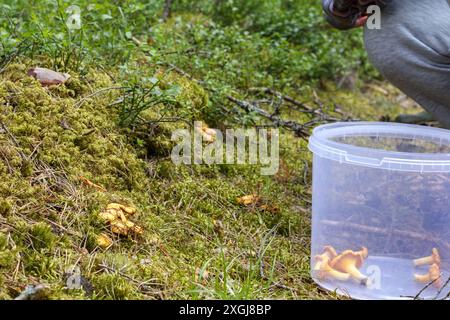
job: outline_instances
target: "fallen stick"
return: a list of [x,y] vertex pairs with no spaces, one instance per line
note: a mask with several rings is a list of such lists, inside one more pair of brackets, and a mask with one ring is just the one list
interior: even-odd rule
[[265,110],[259,108],[253,104],[246,101],[240,100],[234,97],[228,95],[226,98],[243,109],[249,112],[254,112],[270,120],[277,126],[281,126],[289,129],[295,132],[299,137],[305,138],[310,135],[305,125],[303,125],[293,121],[288,120],[284,120],[277,116],[271,114]]
[[252,92],[261,92],[279,97],[285,101],[290,103],[307,111],[315,113],[319,111],[315,109],[291,97],[287,95],[282,94],[282,93],[270,88],[250,88],[249,91]]
[[391,229],[391,230],[352,223],[347,222],[343,222],[328,220],[321,220],[320,223],[330,226],[343,228],[356,230],[369,233],[373,233],[383,235],[394,235],[418,240],[423,241],[431,241],[440,244],[448,250],[450,250],[450,243],[447,242],[440,239],[427,234],[420,233],[412,231],[407,231],[395,229]]
[[[289,129],[293,131],[300,137],[305,138],[309,136],[309,133],[306,126],[293,121],[288,120],[284,120],[277,116],[278,115],[273,115],[266,111],[260,108],[253,104],[246,101],[240,100],[230,95],[226,95],[227,100],[235,104],[241,108],[249,112],[254,112],[263,117],[268,119],[272,121],[275,125],[284,127]],[[173,64],[167,63],[170,68],[178,73],[183,76],[195,82],[203,87],[204,89],[213,93],[218,91],[205,85],[203,81],[196,79],[191,75]]]
[[80,107],[85,103],[87,99],[94,97],[101,93],[114,90],[122,90],[127,89],[127,87],[119,86],[114,86],[116,87],[111,87],[103,88],[86,96],[81,98],[80,100],[75,103],[73,107],[75,108],[79,108]]

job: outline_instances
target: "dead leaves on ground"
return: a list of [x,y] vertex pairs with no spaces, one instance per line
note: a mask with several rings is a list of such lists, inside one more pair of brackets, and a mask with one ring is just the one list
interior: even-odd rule
[[256,194],[251,194],[240,197],[239,196],[236,200],[237,203],[244,206],[249,207],[255,208],[272,213],[276,213],[280,210],[279,209],[278,207],[274,205],[269,203]]
[[[99,214],[100,218],[109,224],[113,233],[125,236],[130,235],[140,235],[143,233],[143,229],[131,221],[127,219],[136,213],[136,209],[132,207],[128,207],[117,203],[112,203],[107,206],[106,210]],[[102,239],[101,242],[102,242],[106,239]]]

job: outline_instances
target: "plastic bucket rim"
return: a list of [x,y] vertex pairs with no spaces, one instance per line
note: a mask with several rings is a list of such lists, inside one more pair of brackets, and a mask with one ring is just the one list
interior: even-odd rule
[[364,147],[333,141],[330,138],[338,136],[337,132],[341,132],[351,128],[348,133],[359,133],[354,129],[361,129],[360,135],[364,137],[363,133],[370,133],[374,128],[378,129],[377,133],[389,135],[389,134],[402,133],[405,138],[409,136],[413,138],[439,138],[444,139],[450,143],[450,131],[445,129],[406,124],[378,122],[338,122],[322,125],[315,128],[312,135],[309,140],[308,148],[316,155],[343,163],[383,168],[392,170],[430,172],[450,172],[450,153],[417,153],[385,150],[377,148]]

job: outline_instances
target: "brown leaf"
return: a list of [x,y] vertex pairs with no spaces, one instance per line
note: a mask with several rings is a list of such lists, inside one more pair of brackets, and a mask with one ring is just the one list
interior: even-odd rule
[[62,84],[66,82],[70,77],[70,75],[66,73],[62,73],[54,71],[49,69],[37,67],[30,69],[27,73],[28,75],[33,77],[40,82],[42,86],[48,86]]

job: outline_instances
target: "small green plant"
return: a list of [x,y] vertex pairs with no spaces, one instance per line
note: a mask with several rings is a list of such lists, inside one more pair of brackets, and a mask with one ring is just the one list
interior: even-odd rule
[[[119,123],[121,126],[128,127],[135,125],[140,116],[143,111],[160,106],[164,106],[162,113],[163,115],[172,106],[177,102],[177,97],[180,92],[180,87],[175,85],[169,87],[165,89],[160,86],[161,80],[155,77],[148,78],[144,77],[142,78],[134,79],[126,84],[120,101],[121,107],[119,118]],[[160,120],[163,120],[164,116],[162,115]]]

